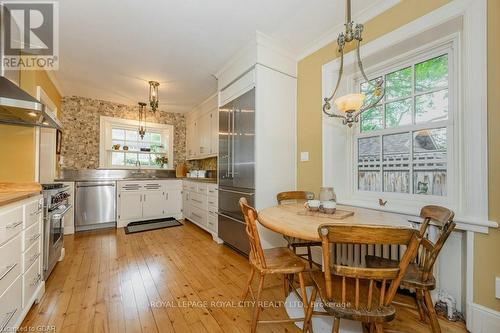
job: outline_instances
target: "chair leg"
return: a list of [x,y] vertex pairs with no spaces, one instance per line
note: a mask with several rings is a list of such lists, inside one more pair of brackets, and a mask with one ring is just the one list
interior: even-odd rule
[[283,284],[284,298],[286,299],[288,297],[289,293],[289,281],[288,283],[289,277],[288,279],[288,274],[283,274]]
[[309,246],[307,246],[307,254],[308,258],[309,266],[312,270],[313,267],[313,262],[312,258],[311,247]]
[[340,325],[340,318],[333,317],[333,320],[332,333],[339,333]]
[[263,287],[264,279],[265,275],[261,273],[256,297],[254,301],[254,311],[252,321],[251,332],[254,333],[256,332],[257,322],[258,324],[258,319],[260,311],[260,305],[259,303],[261,294]]
[[303,305],[304,317],[305,318],[307,314],[308,304],[307,296],[303,272],[299,272],[298,274],[299,278],[299,282],[301,291],[302,301]]
[[419,313],[420,321],[424,322],[426,321],[424,300],[423,299],[423,291],[419,289],[417,289],[416,292],[416,298],[415,300],[417,307]]
[[436,312],[435,311],[431,296],[429,291],[427,290],[426,290],[423,292],[424,296],[425,304],[426,304],[430,321],[431,328],[433,333],[441,333],[441,331]]
[[251,289],[251,285],[255,271],[254,267],[252,267],[251,270],[249,277],[247,281],[247,284],[245,289],[242,295],[242,299],[243,301],[247,298],[249,290]]
[[376,323],[375,325],[376,333],[384,333],[384,331],[383,327],[381,323]]
[[303,332],[307,332],[308,331],[312,332],[312,324],[311,320],[312,316],[312,313],[314,309],[314,305],[316,298],[317,294],[317,290],[314,286],[312,292],[308,307],[307,308],[307,313],[304,320],[303,331]]

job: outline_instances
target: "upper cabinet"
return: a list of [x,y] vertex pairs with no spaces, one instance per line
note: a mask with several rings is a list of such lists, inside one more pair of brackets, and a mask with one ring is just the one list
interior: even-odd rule
[[215,94],[195,108],[195,109],[187,114],[186,119],[186,154],[188,160],[200,159],[217,156],[218,150],[218,99],[216,94]]

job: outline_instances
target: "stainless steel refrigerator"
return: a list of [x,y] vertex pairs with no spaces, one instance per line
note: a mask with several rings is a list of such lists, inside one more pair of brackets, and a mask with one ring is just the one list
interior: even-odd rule
[[219,188],[218,234],[225,244],[247,255],[250,250],[247,236],[245,230],[245,223],[238,202],[241,197],[245,197],[253,207],[255,200],[255,155],[254,151],[255,143],[255,87],[247,92],[219,108],[219,155],[218,176]]

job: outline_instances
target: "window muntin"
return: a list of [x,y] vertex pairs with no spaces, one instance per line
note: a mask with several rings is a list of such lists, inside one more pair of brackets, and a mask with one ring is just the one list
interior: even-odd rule
[[[384,73],[386,94],[383,100],[377,106],[361,114],[359,132],[356,136],[357,144],[357,187],[358,191],[397,193],[411,195],[428,195],[444,197],[448,195],[447,183],[448,167],[448,142],[450,138],[448,116],[450,107],[449,92],[449,53],[442,54]],[[366,81],[359,84],[360,92],[365,92],[368,87]],[[370,103],[369,97],[366,103]]]
[[[120,151],[111,151],[111,167],[135,167],[139,165],[153,168],[161,166],[156,161],[156,159],[165,155],[168,155],[168,137],[159,132],[146,132],[142,140],[137,130],[128,128],[128,127],[113,126],[111,130],[111,139],[113,145],[120,144]],[[126,151],[122,148],[125,146],[129,147]],[[151,151],[140,151],[145,148]]]

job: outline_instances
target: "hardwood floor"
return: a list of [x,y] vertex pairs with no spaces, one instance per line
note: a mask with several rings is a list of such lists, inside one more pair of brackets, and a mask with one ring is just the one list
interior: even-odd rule
[[[237,254],[227,247],[214,243],[209,235],[187,221],[184,226],[134,234],[125,235],[123,229],[84,233],[65,237],[66,258],[56,266],[46,285],[46,292],[40,303],[34,306],[22,324],[23,331],[30,331],[43,325],[53,332],[249,332],[252,309],[238,304],[249,270],[247,259]],[[429,332],[428,327],[418,321],[417,312],[404,308],[398,308],[397,318],[388,327],[405,332]],[[282,281],[277,278],[271,278],[265,282],[267,288],[262,295],[265,300],[279,301],[283,299]],[[258,332],[299,332],[298,328],[292,324],[258,326]],[[269,307],[262,312],[261,319],[279,318],[286,315],[284,309],[279,307]],[[441,320],[443,333],[466,332],[462,324],[451,323]]]

